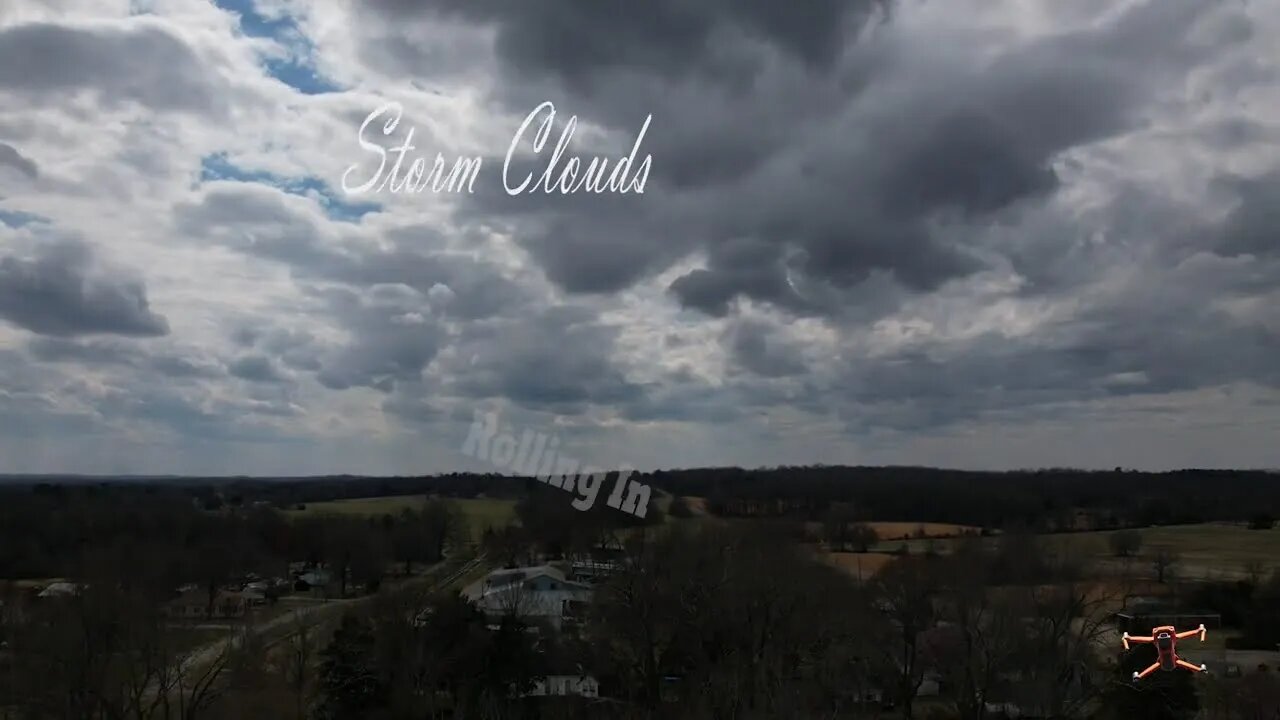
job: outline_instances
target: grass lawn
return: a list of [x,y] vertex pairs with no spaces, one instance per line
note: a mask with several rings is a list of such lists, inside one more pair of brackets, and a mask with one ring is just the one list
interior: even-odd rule
[[[308,504],[304,510],[290,510],[285,513],[290,516],[313,514],[328,514],[369,516],[398,515],[405,509],[418,510],[425,503],[425,496],[420,495],[346,499]],[[502,528],[514,520],[516,501],[507,499],[483,498],[452,498],[448,499],[466,516],[474,538],[478,539],[486,528]]]

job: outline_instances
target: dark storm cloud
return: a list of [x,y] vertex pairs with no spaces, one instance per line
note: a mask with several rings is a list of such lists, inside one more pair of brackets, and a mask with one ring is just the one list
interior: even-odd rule
[[[1051,163],[1067,150],[1118,135],[1137,126],[1153,92],[1186,69],[1170,65],[1166,56],[1178,54],[1135,32],[1136,19],[1127,15],[1103,33],[1079,33],[1015,50],[984,67],[939,68],[932,79],[893,71],[804,139],[779,149],[765,167],[718,193],[707,193],[709,222],[700,227],[708,248],[708,266],[676,280],[670,290],[686,305],[717,315],[726,313],[733,298],[743,296],[799,312],[841,315],[852,305],[855,290],[877,274],[887,274],[909,292],[929,292],[985,267],[978,247],[967,247],[963,240],[982,242],[981,232],[1010,209],[1047,198],[1060,184]],[[1175,49],[1184,45],[1194,15],[1170,11],[1180,22],[1161,25],[1172,32],[1163,40]],[[1146,41],[1150,58],[1125,44]],[[1151,9],[1133,13],[1146,19]]]
[[803,374],[807,369],[797,347],[791,345],[788,339],[775,328],[760,321],[743,320],[736,323],[728,330],[726,339],[735,361],[748,371],[764,377],[782,377]]
[[46,248],[41,255],[31,259],[9,256],[0,258],[0,316],[14,324],[38,334],[52,336],[71,336],[97,334],[149,337],[166,335],[169,331],[168,321],[150,308],[145,286],[141,280],[120,276],[95,265],[89,246],[76,242],[62,242]]
[[219,87],[188,45],[160,23],[139,16],[127,22],[108,25],[89,24],[76,26],[47,23],[19,24],[0,29],[0,89],[40,97],[55,97],[79,91],[92,91],[106,106],[129,100],[156,109],[183,110],[211,110],[220,108]]
[[[199,359],[186,360],[169,353],[147,356],[137,345],[108,339],[70,340],[55,338],[36,338],[29,343],[27,354],[0,349],[0,428],[7,437],[30,437],[45,441],[92,435],[106,437],[117,428],[137,432],[139,422],[202,441],[237,439],[259,442],[273,436],[264,428],[240,428],[246,409],[210,402],[199,391],[199,385],[176,385],[174,378],[191,377],[186,370],[210,371]],[[78,367],[63,367],[64,363],[127,372],[110,372],[88,383]],[[176,359],[187,366],[180,370],[170,361]]]
[[381,286],[364,293],[348,289],[332,289],[317,294],[329,304],[330,311],[352,337],[342,346],[325,350],[319,355],[318,381],[330,389],[340,390],[362,386],[390,393],[400,382],[418,382],[424,368],[434,359],[445,339],[444,329],[411,289],[401,286]]
[[[278,443],[289,439],[277,430],[251,417],[249,412],[256,409],[255,405],[217,403],[201,397],[184,395],[164,386],[138,384],[130,387],[113,388],[93,400],[94,407],[101,416],[114,422],[133,421],[155,425],[184,436],[206,442]],[[254,414],[275,415],[271,411]]]
[[632,422],[668,421],[700,423],[728,423],[743,419],[744,408],[731,393],[727,393],[724,389],[687,380],[650,389],[620,407],[621,416]]
[[138,362],[140,354],[130,346],[118,343],[102,343],[98,342],[84,343],[57,338],[36,338],[29,343],[28,349],[33,357],[44,362],[74,362],[92,366],[97,365],[110,365],[133,366]]
[[[1219,51],[1219,40],[1248,34],[1247,25],[1191,32],[1210,9],[1202,2],[1144,2],[1085,30],[1060,32],[1003,48],[912,47],[913,38],[861,33],[869,3],[821,6],[811,17],[756,3],[661,4],[645,8],[582,3],[372,3],[388,34],[441,18],[493,27],[503,76],[492,99],[519,115],[545,99],[613,132],[605,143],[577,147],[579,154],[623,155],[646,113],[655,115],[644,148],[655,160],[644,196],[507,196],[494,175],[464,200],[455,217],[469,231],[507,230],[558,287],[571,293],[609,295],[695,254],[706,264],[675,279],[668,290],[683,306],[724,318],[743,297],[799,315],[821,315],[845,330],[894,312],[904,302],[985,270],[1018,272],[1018,297],[1068,298],[1149,237],[1185,218],[1138,192],[1089,219],[1117,238],[1103,247],[1079,242],[1085,223],[1045,210],[1062,182],[1055,167],[1073,150],[1142,128],[1163,91],[1182,86],[1190,70]],[[1247,290],[1222,279],[1178,298],[1139,283],[1095,302],[1066,324],[1015,339],[993,334],[859,360],[830,376],[807,366],[797,340],[758,322],[732,321],[723,339],[734,370],[719,386],[673,376],[650,388],[631,381],[616,346],[616,332],[582,309],[531,311],[521,301],[529,296],[490,265],[393,241],[388,251],[321,242],[317,229],[262,197],[239,199],[219,190],[188,209],[192,232],[250,224],[256,241],[242,250],[288,263],[297,276],[368,288],[384,282],[410,286],[423,296],[447,287],[429,310],[472,321],[448,342],[431,312],[363,308],[342,321],[354,337],[348,348],[320,352],[320,381],[333,388],[366,385],[388,393],[382,410],[403,419],[429,423],[440,414],[430,393],[473,399],[508,398],[527,408],[577,414],[592,405],[614,405],[627,419],[727,422],[780,404],[820,414],[835,407],[848,422],[919,430],[984,415],[1081,400],[1188,390],[1216,383],[1275,381],[1264,360],[1274,344],[1259,327],[1210,309],[1203,297],[1240,295]],[[1266,205],[1243,202],[1218,235],[1223,255],[1266,250]],[[441,69],[421,65],[422,55],[394,42],[379,48],[383,62],[403,52],[401,70],[423,77]],[[361,335],[360,325],[398,327],[408,348]],[[1251,136],[1247,128],[1224,128],[1223,144]],[[1156,330],[1180,325],[1204,330],[1178,334]],[[1244,348],[1226,361],[1221,347]],[[1267,196],[1262,185],[1240,193]]]
[[552,307],[530,312],[523,316],[469,326],[456,345],[457,357],[464,359],[444,369],[456,375],[448,381],[458,396],[474,398],[507,398],[527,408],[573,414],[592,404],[611,404],[631,401],[641,394],[642,388],[628,380],[623,370],[613,360],[617,328],[599,323],[595,313],[581,307]]
[[830,384],[842,415],[857,426],[886,426],[904,430],[922,430],[995,413],[1024,412],[1069,403],[1134,396],[1159,395],[1244,383],[1280,389],[1280,367],[1274,359],[1280,351],[1280,335],[1268,327],[1265,310],[1248,317],[1228,310],[1234,300],[1255,306],[1280,280],[1280,264],[1273,263],[1255,268],[1267,278],[1263,283],[1238,272],[1243,264],[1203,253],[1171,268],[1130,280],[1125,286],[1107,291],[1101,300],[1082,300],[1083,309],[1069,320],[1049,326],[1034,336],[1011,338],[993,332],[962,341],[939,342],[904,352],[853,361]]
[[214,378],[223,374],[221,369],[199,355],[187,356],[166,351],[152,352],[133,343],[111,340],[70,340],[62,338],[37,337],[28,344],[28,349],[33,358],[49,363],[76,363],[88,366],[119,366],[137,370],[149,375],[156,374],[169,378]]
[[441,298],[439,310],[449,316],[470,320],[490,316],[529,301],[528,293],[501,274],[493,264],[464,253],[432,252],[434,229],[420,226],[401,227],[384,232],[385,247],[361,243],[344,244],[327,238],[317,219],[303,212],[298,199],[276,189],[255,183],[209,183],[210,188],[198,201],[179,205],[175,216],[179,232],[191,238],[209,238],[245,253],[286,264],[299,279],[325,280],[364,287],[380,284],[403,284],[427,296],[448,290],[447,303]]
[[1273,257],[1280,254],[1280,171],[1256,178],[1235,178],[1221,181],[1238,199],[1223,228],[1215,252],[1225,256],[1251,255],[1259,257]]
[[307,331],[289,327],[272,327],[263,323],[255,324],[251,323],[238,325],[231,333],[231,341],[241,348],[256,348],[271,357],[278,358],[282,364],[290,369],[307,372],[316,372],[322,368],[318,356],[322,349],[315,336]]
[[[1143,4],[1105,25],[1017,46],[988,61],[953,62],[946,48],[920,48],[939,62],[917,68],[886,38],[855,39],[860,22],[824,20],[780,34],[707,31],[717,51],[701,48],[689,57],[702,64],[732,58],[742,72],[667,74],[662,60],[628,49],[630,40],[564,52],[605,54],[590,72],[600,81],[587,84],[548,49],[512,45],[501,52],[511,75],[533,79],[499,89],[524,103],[553,96],[561,110],[610,127],[618,136],[607,154],[625,153],[646,112],[655,117],[644,148],[655,156],[649,186],[643,196],[506,197],[496,181],[470,198],[459,217],[465,222],[502,226],[530,253],[553,283],[572,293],[614,293],[694,252],[704,253],[708,264],[676,280],[669,289],[682,304],[719,317],[732,311],[734,300],[745,297],[802,314],[844,316],[887,281],[909,293],[926,293],[988,267],[980,245],[980,232],[1015,208],[1049,198],[1061,184],[1052,164],[1067,151],[1138,128],[1157,90],[1179,80],[1212,50],[1191,37],[1191,29],[1207,10],[1202,3],[1176,1]],[[841,37],[840,52],[824,54],[822,63],[798,61],[791,39],[808,33]],[[691,14],[722,12],[715,28],[753,29],[756,9],[702,6]],[[596,5],[562,3],[559,22],[592,27],[606,19]],[[502,27],[519,11],[499,4],[469,11]],[[646,22],[678,21],[659,12]],[[405,6],[384,11],[412,15]]]
[[283,378],[271,359],[262,355],[248,355],[237,359],[228,365],[228,372],[233,376],[251,382],[273,383],[281,381]]
[[38,167],[35,162],[21,154],[16,148],[6,143],[0,142],[0,167],[5,166],[12,167],[30,179],[34,180],[39,176]]
[[398,384],[395,389],[381,404],[382,411],[403,421],[412,424],[428,424],[441,419],[444,415],[425,385],[419,382]]
[[92,431],[97,423],[92,414],[66,408],[56,395],[46,389],[51,385],[48,370],[34,363],[18,351],[0,348],[0,437],[41,439],[64,436]]
[[[335,241],[295,201],[277,190],[247,184],[212,184],[201,200],[178,207],[176,223],[182,235],[211,239],[247,253],[285,263],[297,278],[344,285],[314,292],[351,339],[339,346],[325,345],[312,338],[283,337],[259,327],[236,327],[232,332],[236,343],[281,357],[287,366],[314,371],[318,382],[332,390],[369,386],[389,395],[382,408],[388,413],[418,423],[433,417],[437,407],[419,395],[423,375],[447,342],[466,363],[449,366],[461,379],[444,381],[461,398],[506,397],[526,406],[572,412],[590,405],[632,400],[640,391],[612,361],[617,330],[600,324],[595,314],[579,308],[537,309],[535,293],[501,273],[495,264],[467,255],[448,252],[432,227],[401,227],[382,234],[387,248]],[[451,341],[445,322],[462,322],[462,337]],[[583,252],[586,262],[599,253]]]
[[596,73],[631,68],[672,76],[708,68],[710,49],[721,34],[734,33],[771,44],[814,66],[830,63],[839,52],[850,25],[864,21],[876,7],[888,4],[877,0],[814,0],[801,12],[769,0],[658,0],[646,3],[631,3],[619,0],[553,0],[536,4],[512,0],[375,0],[366,5],[394,23],[430,14],[460,17],[497,27],[497,51],[510,67],[529,74],[551,73],[573,84],[585,83]]

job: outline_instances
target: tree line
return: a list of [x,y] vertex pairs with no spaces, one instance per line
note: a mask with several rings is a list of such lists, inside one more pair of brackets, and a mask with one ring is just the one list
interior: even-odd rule
[[997,529],[1020,525],[1043,531],[1071,530],[1077,511],[1088,513],[1098,529],[1229,520],[1273,524],[1280,511],[1280,495],[1274,491],[1280,476],[1264,471],[1190,470],[1156,473],[1123,470],[1099,471],[1056,469],[997,472],[959,471],[933,468],[809,466],[758,469],[716,468],[661,471],[644,476],[643,481],[676,495],[704,497],[709,512],[722,517],[789,517],[820,521],[834,507],[845,506],[863,520],[908,519],[915,521],[951,523]]

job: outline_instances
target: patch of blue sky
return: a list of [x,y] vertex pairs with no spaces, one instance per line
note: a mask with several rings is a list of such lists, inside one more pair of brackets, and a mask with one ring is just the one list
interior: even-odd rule
[[312,60],[314,46],[299,29],[294,19],[285,14],[267,15],[260,11],[253,0],[214,0],[216,6],[238,15],[241,30],[246,36],[272,39],[287,50],[285,57],[269,56],[263,58],[263,67],[271,76],[305,94],[319,94],[341,91],[340,87],[318,73]]
[[16,210],[6,210],[0,207],[0,223],[14,229],[18,229],[34,223],[48,223],[49,219],[38,215]]
[[381,204],[365,202],[349,202],[344,200],[319,178],[312,176],[298,178],[284,177],[269,172],[244,170],[231,163],[224,154],[215,154],[201,159],[201,181],[224,180],[243,182],[256,182],[271,185],[291,194],[317,197],[331,219],[348,222],[358,222],[363,215],[381,210]]

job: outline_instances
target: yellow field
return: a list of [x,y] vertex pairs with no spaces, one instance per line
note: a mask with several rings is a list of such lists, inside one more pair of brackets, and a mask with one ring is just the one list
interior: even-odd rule
[[[419,510],[425,502],[425,496],[419,495],[346,499],[308,504],[304,510],[289,510],[286,514],[293,516],[309,514],[325,514],[370,516],[397,515],[406,509]],[[466,517],[474,538],[479,538],[487,528],[499,529],[511,523],[515,516],[515,501],[507,499],[479,498],[448,498]]]

